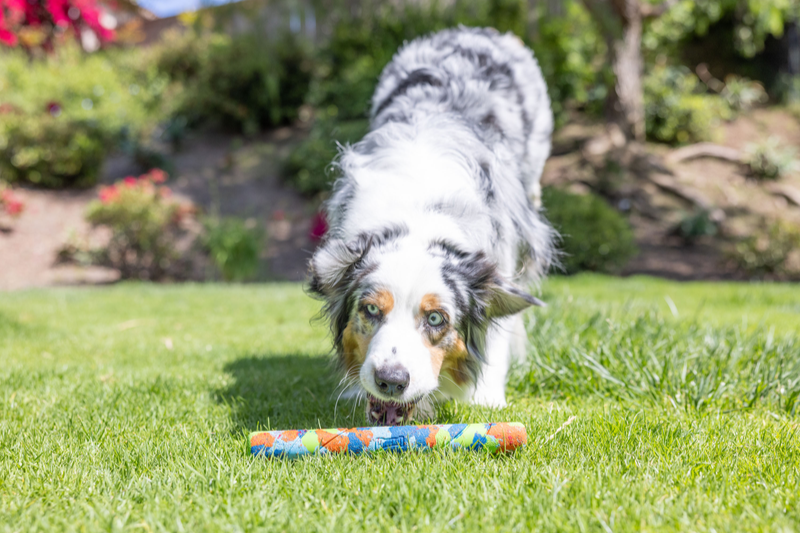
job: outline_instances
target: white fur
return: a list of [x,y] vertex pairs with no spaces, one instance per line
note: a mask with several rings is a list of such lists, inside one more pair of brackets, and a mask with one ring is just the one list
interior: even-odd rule
[[[434,375],[430,355],[420,334],[419,302],[427,294],[437,294],[454,325],[467,317],[456,301],[456,293],[466,292],[469,279],[450,279],[449,286],[442,272],[448,257],[431,249],[431,242],[445,241],[462,252],[490,258],[500,285],[504,286],[524,273],[523,281],[544,276],[552,258],[552,230],[536,211],[541,171],[549,153],[552,118],[542,76],[530,51],[511,35],[461,28],[411,42],[403,48],[386,68],[374,95],[372,130],[359,144],[344,149],[337,164],[341,173],[327,206],[330,228],[326,243],[317,251],[312,261],[313,286],[327,300],[334,330],[338,313],[351,313],[348,297],[359,294],[357,284],[389,290],[395,303],[373,336],[359,376],[361,386],[376,397],[382,397],[373,380],[374,371],[384,365],[399,364],[408,369],[412,380],[399,401],[413,401],[422,396],[451,397],[497,407],[505,406],[505,386],[513,346],[519,352],[520,317],[511,315],[499,318],[486,327],[485,360],[475,383],[458,387],[450,375]],[[404,232],[374,246],[367,236],[380,233],[387,227],[404,227]],[[373,266],[354,278],[354,267],[366,262]]]

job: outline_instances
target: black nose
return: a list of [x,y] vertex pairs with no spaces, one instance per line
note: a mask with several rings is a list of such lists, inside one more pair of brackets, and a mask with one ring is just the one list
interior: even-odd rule
[[381,393],[390,396],[397,396],[401,395],[408,385],[410,380],[409,372],[402,366],[397,365],[389,367],[383,367],[376,370],[374,375],[376,385]]

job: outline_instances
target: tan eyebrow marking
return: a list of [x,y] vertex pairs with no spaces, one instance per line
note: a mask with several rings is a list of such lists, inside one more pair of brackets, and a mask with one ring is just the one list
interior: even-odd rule
[[367,296],[363,301],[364,304],[371,304],[376,305],[384,316],[389,314],[393,310],[394,304],[393,294],[387,290],[383,289],[375,292]]
[[433,311],[437,311],[441,309],[441,302],[438,296],[434,294],[427,294],[421,299],[420,310],[424,315]]

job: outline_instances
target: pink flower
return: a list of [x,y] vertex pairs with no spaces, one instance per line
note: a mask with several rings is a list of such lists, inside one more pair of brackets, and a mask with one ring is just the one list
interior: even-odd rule
[[114,185],[110,185],[112,186],[101,187],[99,194],[99,198],[102,203],[107,204],[112,202],[116,200],[119,196],[119,189]]
[[17,216],[21,214],[24,209],[24,203],[16,197],[11,190],[6,189],[0,193],[0,206],[4,207],[5,211],[12,216]]
[[156,168],[151,170],[147,176],[155,183],[164,183],[167,178],[167,173],[160,169]]
[[324,237],[328,230],[328,224],[324,212],[318,212],[314,217],[312,221],[311,228],[309,236],[312,241],[318,242]]
[[134,187],[137,185],[138,181],[135,177],[131,176],[130,176],[123,178],[123,182],[125,186],[130,187]]

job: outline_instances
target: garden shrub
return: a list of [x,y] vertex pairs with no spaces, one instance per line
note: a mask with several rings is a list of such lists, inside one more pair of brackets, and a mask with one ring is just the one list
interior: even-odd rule
[[96,182],[107,152],[113,141],[109,133],[93,121],[77,120],[69,121],[44,113],[36,115],[13,115],[0,118],[0,170],[2,177],[12,182],[23,181],[46,187],[89,186]]
[[232,281],[239,282],[251,279],[257,274],[260,261],[259,257],[264,245],[264,233],[258,226],[255,219],[244,220],[234,217],[223,218],[209,217],[204,224],[206,233],[203,238],[204,245],[211,258],[225,281]]
[[96,180],[105,155],[119,140],[123,129],[140,136],[153,129],[164,112],[167,79],[145,65],[137,51],[116,51],[85,55],[75,46],[65,45],[51,56],[33,61],[21,52],[11,51],[0,56],[0,168],[2,177],[10,181],[25,181],[43,186],[56,187],[93,184]]
[[605,41],[597,30],[595,23],[581,2],[572,0],[563,0],[563,16],[540,16],[539,21],[538,36],[530,42],[547,83],[556,125],[561,126],[567,122],[569,108],[577,108],[591,115],[598,116],[602,114],[607,94],[607,87],[612,82],[613,74],[606,64],[607,49]]
[[404,43],[417,37],[460,24],[471,26],[492,26],[501,31],[512,31],[522,37],[526,29],[527,2],[520,0],[485,0],[478,2],[457,1],[448,6],[437,2],[394,5],[385,3],[373,8],[341,13],[326,44],[315,56],[313,75],[307,102],[316,110],[316,118],[308,139],[296,149],[287,162],[285,175],[288,181],[305,194],[313,194],[329,190],[332,180],[326,170],[337,152],[337,143],[355,142],[368,131],[367,121],[372,95],[382,70]]
[[746,163],[752,177],[762,180],[777,180],[789,173],[798,169],[798,162],[796,158],[796,150],[792,147],[783,147],[779,138],[771,137],[762,142],[751,144],[746,147]]
[[96,262],[119,270],[123,279],[143,279],[156,280],[168,277],[182,277],[185,269],[177,244],[184,232],[182,221],[193,212],[193,207],[181,204],[171,199],[171,189],[162,185],[167,175],[161,170],[154,170],[138,178],[128,177],[114,184],[100,189],[99,198],[88,206],[86,219],[95,226],[105,226],[111,230],[111,236],[107,245],[93,253]]
[[800,275],[800,267],[797,263],[800,258],[793,254],[800,254],[800,228],[789,222],[781,221],[768,223],[764,222],[753,234],[735,245],[729,253],[734,262],[749,275],[756,277],[763,277],[769,275],[776,275],[780,277],[796,277]]
[[285,165],[285,172],[288,182],[303,194],[310,195],[329,190],[336,176],[329,167],[337,154],[337,143],[346,144],[356,142],[367,133],[369,125],[366,119],[343,121],[337,121],[334,117],[325,119],[318,119],[310,133],[308,138],[291,153]]
[[235,35],[188,30],[182,37],[168,37],[155,61],[158,69],[182,86],[178,114],[184,116],[193,124],[209,123],[251,134],[266,128],[284,124],[296,118],[300,107],[305,101],[311,78],[312,65],[310,45],[290,36],[274,39],[255,33]]
[[671,144],[683,144],[708,140],[712,137],[713,129],[719,122],[733,117],[731,109],[722,97],[706,93],[706,88],[698,78],[685,67],[656,66],[645,76],[644,83],[646,111],[646,128],[648,139]]
[[563,254],[560,261],[564,273],[573,274],[582,271],[593,271],[614,273],[620,271],[637,252],[632,228],[626,218],[611,207],[600,197],[593,195],[578,195],[550,187],[543,189],[542,201],[545,216],[562,237],[561,248]]
[[692,244],[704,237],[712,237],[718,234],[718,227],[716,223],[712,218],[711,213],[705,209],[700,209],[694,212],[684,215],[680,221],[676,228],[676,233],[683,239],[686,244]]

